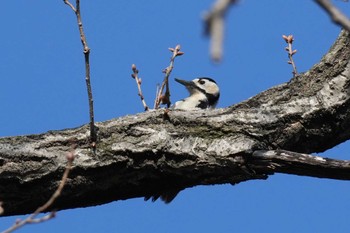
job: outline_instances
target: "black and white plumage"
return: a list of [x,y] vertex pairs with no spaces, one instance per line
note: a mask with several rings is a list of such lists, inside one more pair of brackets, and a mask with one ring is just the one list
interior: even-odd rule
[[214,108],[218,102],[220,95],[220,91],[218,86],[214,80],[210,78],[206,77],[200,77],[202,78],[197,78],[191,81],[187,81],[178,79],[175,80],[186,87],[190,94],[190,96],[182,100],[176,102],[173,107],[175,109],[188,110],[205,109],[210,108]]
[[[214,80],[210,78],[206,77],[200,77],[202,78],[197,78],[191,81],[187,81],[178,79],[175,80],[186,87],[190,94],[190,96],[182,100],[178,101],[172,106],[174,109],[189,110],[194,110],[203,109],[214,108],[218,102],[220,95],[220,91],[218,86]],[[147,196],[146,195],[145,200],[150,200],[155,201],[159,198],[166,203],[170,203],[182,189],[174,187],[176,188],[164,190],[159,193],[159,194]]]

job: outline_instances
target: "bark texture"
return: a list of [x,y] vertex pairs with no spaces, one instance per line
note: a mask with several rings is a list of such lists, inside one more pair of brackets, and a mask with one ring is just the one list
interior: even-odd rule
[[64,191],[53,207],[55,209],[63,209],[90,206],[137,197],[156,197],[176,194],[180,190],[198,185],[229,183],[233,184],[254,179],[265,179],[276,172],[316,177],[350,180],[350,161],[333,160],[310,155],[309,153],[322,152],[350,138],[350,100],[349,95],[350,73],[350,38],[348,33],[342,32],[338,39],[322,60],[307,72],[294,78],[289,82],[272,88],[243,102],[224,109],[218,109],[211,111],[172,111],[165,115],[163,110],[152,111],[98,123],[98,142],[95,155],[88,147],[89,141],[89,129],[87,125],[78,128],[47,132],[43,134],[0,138],[0,200],[4,202],[5,215],[12,215],[30,213],[47,200],[57,187],[66,163],[66,155],[73,143],[77,145],[74,167]]

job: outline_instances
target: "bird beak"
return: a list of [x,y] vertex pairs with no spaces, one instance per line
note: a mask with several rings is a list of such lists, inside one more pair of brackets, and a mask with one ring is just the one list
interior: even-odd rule
[[175,81],[185,86],[186,88],[191,89],[195,88],[195,84],[191,81],[188,81],[175,78]]

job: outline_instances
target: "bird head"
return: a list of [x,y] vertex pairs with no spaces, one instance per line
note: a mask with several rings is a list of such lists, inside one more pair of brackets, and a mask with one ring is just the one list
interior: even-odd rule
[[[220,91],[218,86],[214,80],[210,78],[206,77],[200,77],[202,78],[198,78],[191,80],[193,81],[189,81],[178,79],[174,80],[183,85],[184,85],[189,92],[190,96],[182,101],[182,103],[186,104],[186,106],[196,106],[193,108],[211,108],[215,107],[217,103],[220,96]],[[196,105],[196,100],[199,104]],[[180,101],[179,100],[178,107],[180,103]],[[190,104],[193,103],[192,105]],[[176,104],[175,107],[176,109]]]

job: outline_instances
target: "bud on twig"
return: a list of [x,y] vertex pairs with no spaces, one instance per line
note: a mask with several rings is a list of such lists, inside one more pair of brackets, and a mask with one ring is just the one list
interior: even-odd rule
[[136,72],[137,68],[136,70],[136,65],[134,64],[132,64],[132,71],[135,72]]
[[184,52],[180,51],[175,55],[180,56],[184,54]]
[[75,157],[74,153],[76,152],[74,150],[70,150],[72,151],[67,152],[66,157],[67,160],[72,162],[73,160],[74,162]]
[[291,43],[295,40],[294,39],[293,35],[289,35],[288,38],[288,43],[290,43],[293,44]]
[[295,40],[294,39],[293,35],[287,35],[289,36],[283,35],[282,36],[282,37],[285,41],[287,43],[293,44],[291,43]]

